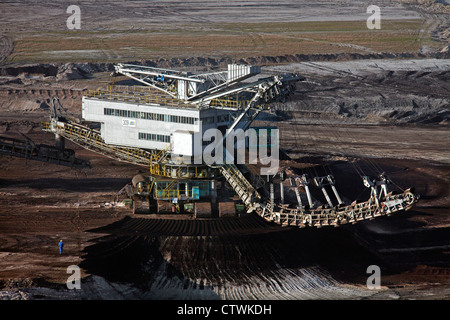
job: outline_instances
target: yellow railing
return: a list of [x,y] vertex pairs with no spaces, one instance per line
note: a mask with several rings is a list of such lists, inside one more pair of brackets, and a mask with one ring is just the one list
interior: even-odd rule
[[162,161],[170,148],[172,144],[168,144],[163,150],[159,150],[157,154],[149,152],[143,149],[137,148],[132,148],[113,146],[105,143],[101,136],[100,132],[78,125],[53,121],[53,123],[47,122],[41,122],[40,125],[43,130],[57,133],[76,143],[81,143],[85,148],[90,149],[94,148],[96,152],[102,151],[101,153],[112,157],[130,161],[134,163],[139,163],[145,165],[149,165],[150,174],[166,177],[181,178],[208,178],[208,171],[205,167],[191,166],[170,166],[158,161]]
[[111,92],[117,92],[134,93],[155,94],[161,94],[161,91],[149,86],[134,86],[114,85],[109,85],[106,87],[106,91]]
[[[106,86],[106,91],[111,92],[115,92],[136,93],[151,94],[162,95],[167,95],[164,92],[153,87],[149,86],[138,86],[118,85],[110,85]],[[174,86],[170,86],[167,90],[171,92],[174,92],[175,90]]]
[[170,190],[178,181],[176,180],[174,180],[170,182],[164,190]]

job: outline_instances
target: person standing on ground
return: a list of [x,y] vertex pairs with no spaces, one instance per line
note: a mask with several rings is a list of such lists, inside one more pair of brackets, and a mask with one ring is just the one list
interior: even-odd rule
[[61,239],[58,245],[60,254],[62,254],[63,250],[64,244],[62,240]]

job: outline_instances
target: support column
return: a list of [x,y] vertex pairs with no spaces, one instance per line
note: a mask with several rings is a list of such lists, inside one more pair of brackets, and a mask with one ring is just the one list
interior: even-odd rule
[[284,186],[282,182],[280,182],[280,198],[281,204],[284,204]]

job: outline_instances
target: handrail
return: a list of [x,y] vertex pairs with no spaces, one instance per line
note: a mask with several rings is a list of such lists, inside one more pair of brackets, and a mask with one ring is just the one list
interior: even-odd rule
[[184,197],[191,198],[193,197],[193,193],[192,190],[184,190],[172,189],[168,190],[164,189],[165,190],[157,190],[156,193],[156,197],[159,198],[180,198]]

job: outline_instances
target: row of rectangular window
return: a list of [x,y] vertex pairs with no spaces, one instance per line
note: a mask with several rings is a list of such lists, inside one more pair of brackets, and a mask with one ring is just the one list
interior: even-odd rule
[[126,110],[117,109],[109,108],[104,108],[104,115],[116,116],[132,118],[139,119],[152,120],[170,122],[180,123],[187,124],[195,124],[198,122],[198,118],[182,116],[170,115],[145,112]]
[[143,133],[139,132],[138,137],[141,140],[145,140],[154,141],[170,143],[170,136],[157,134]]

